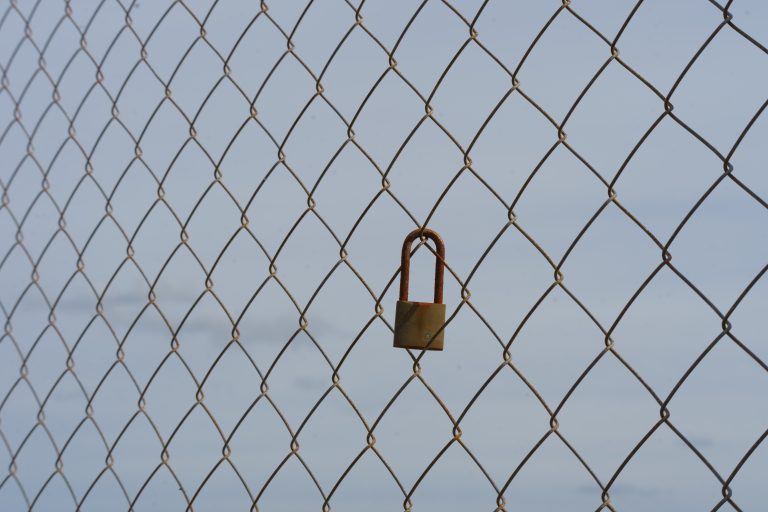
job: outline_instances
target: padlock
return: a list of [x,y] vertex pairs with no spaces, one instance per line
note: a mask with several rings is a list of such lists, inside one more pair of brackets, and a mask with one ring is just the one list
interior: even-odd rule
[[[401,256],[401,269],[399,299],[396,306],[394,336],[394,347],[415,349],[436,350],[442,350],[444,345],[444,332],[446,313],[446,309],[443,303],[443,286],[445,247],[442,239],[435,231],[428,229],[416,229],[407,235],[403,244]],[[412,302],[408,300],[410,257],[412,242],[421,237],[430,238],[436,245],[436,259],[434,289],[434,302]]]

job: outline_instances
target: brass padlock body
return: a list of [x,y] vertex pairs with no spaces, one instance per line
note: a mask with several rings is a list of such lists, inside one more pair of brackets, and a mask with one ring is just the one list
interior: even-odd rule
[[398,301],[396,305],[394,346],[400,348],[435,350],[442,350],[444,345],[444,327],[446,315],[446,309],[445,304],[422,302]]
[[[444,270],[445,248],[443,241],[437,233],[429,229],[416,229],[407,235],[402,248],[401,259],[400,293],[396,308],[394,334],[394,347],[411,349],[442,350],[444,345],[444,334],[446,314],[446,306],[442,303],[443,295],[443,276]],[[434,302],[416,302],[408,301],[408,292],[411,244],[418,238],[430,238],[436,245],[435,283],[434,292]]]

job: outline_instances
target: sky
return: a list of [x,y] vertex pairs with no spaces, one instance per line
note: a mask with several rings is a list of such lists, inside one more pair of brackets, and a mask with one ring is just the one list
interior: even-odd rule
[[[757,0],[734,0],[725,24],[722,5],[704,0],[574,1],[391,1],[171,1],[19,0],[0,6],[0,316],[0,510],[244,510],[277,511],[342,510],[495,510],[500,491],[508,510],[597,510],[606,490],[615,511],[711,510],[720,504],[726,479],[733,499],[719,510],[758,510],[767,500],[768,444],[759,442],[768,427],[768,348],[763,307],[768,299],[768,217],[764,106],[768,63],[768,7]],[[446,242],[446,350],[422,354],[392,348],[400,249],[405,234],[424,225],[439,232]],[[434,260],[426,245],[412,255],[411,299],[430,300]]]

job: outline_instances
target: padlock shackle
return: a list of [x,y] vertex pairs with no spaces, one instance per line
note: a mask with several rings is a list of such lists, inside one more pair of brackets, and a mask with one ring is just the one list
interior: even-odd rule
[[445,246],[441,236],[431,229],[420,228],[413,231],[407,235],[404,241],[401,256],[401,267],[399,301],[408,301],[409,276],[411,249],[413,241],[422,237],[431,239],[435,243],[436,249],[435,282],[434,280],[434,303],[442,304],[443,300],[444,265],[445,253]]

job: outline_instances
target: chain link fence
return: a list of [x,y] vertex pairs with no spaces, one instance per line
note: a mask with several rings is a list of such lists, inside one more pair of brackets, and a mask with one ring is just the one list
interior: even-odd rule
[[[763,510],[765,503],[768,367],[765,322],[768,206],[765,150],[768,11],[757,1],[616,2],[388,1],[6,1],[0,19],[0,313],[0,510],[497,510]],[[446,350],[439,354],[391,348],[401,239],[416,227],[433,227],[446,238]],[[423,241],[415,248],[411,295],[428,297],[432,245]]]

